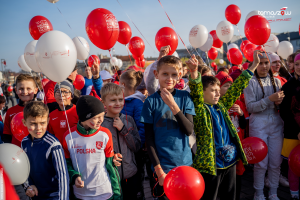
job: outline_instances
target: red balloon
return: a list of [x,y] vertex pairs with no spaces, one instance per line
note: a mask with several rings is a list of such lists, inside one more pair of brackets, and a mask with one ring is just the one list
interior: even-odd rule
[[138,66],[143,68],[145,65],[145,59],[141,59],[143,60],[135,60],[137,65]]
[[201,174],[195,169],[189,166],[181,166],[173,169],[166,175],[163,186],[166,196],[171,200],[184,200],[182,199],[191,200],[198,200],[202,197],[204,192],[205,186],[204,180]]
[[45,86],[50,80],[45,78],[43,80],[42,78],[42,82],[41,80],[43,86],[45,87]]
[[80,90],[84,87],[85,83],[85,80],[83,76],[79,74],[77,74],[76,77],[75,81],[73,83],[75,89]]
[[119,33],[118,42],[125,45],[130,41],[132,34],[131,28],[130,27],[127,23],[123,21],[120,21],[118,22],[119,26]]
[[228,6],[225,11],[225,16],[228,21],[235,25],[237,25],[240,20],[241,16],[241,11],[239,7],[233,4],[232,4]]
[[293,173],[299,177],[300,177],[300,145],[297,145],[291,152],[288,159],[289,166]]
[[227,52],[227,57],[229,61],[233,64],[237,65],[242,64],[243,58],[243,56],[241,52],[239,52],[241,51],[235,48],[233,48],[231,49]]
[[177,48],[178,44],[178,38],[176,33],[172,28],[166,27],[162,27],[157,33],[155,37],[155,44],[159,52],[162,46],[163,47],[169,45],[170,45],[171,49],[168,55],[172,55],[174,53]]
[[255,50],[264,51],[263,47],[260,45],[258,45],[255,49]]
[[51,22],[46,18],[38,15],[38,16],[33,17],[30,21],[29,26],[29,31],[34,40],[38,40],[43,34],[49,31],[52,31],[53,29]]
[[266,18],[262,16],[258,15],[254,15],[248,19],[244,27],[244,31],[246,36],[248,40],[254,44],[258,45],[262,45],[266,43],[268,40],[271,33],[271,30],[270,25]]
[[224,44],[223,43],[218,37],[216,33],[216,30],[214,30],[210,32],[211,35],[213,39],[213,45],[211,46],[218,48],[222,48],[220,47]]
[[137,57],[143,56],[141,55],[143,54],[145,49],[145,45],[143,41],[140,37],[134,36],[136,37],[132,37],[129,42],[129,49],[131,53]]
[[85,26],[87,34],[92,43],[99,48],[104,50],[108,50],[112,48],[114,46],[118,39],[119,35],[119,25],[117,20],[113,14],[110,11],[103,8],[97,8],[92,11],[87,17]]
[[92,67],[95,60],[97,62],[98,64],[99,65],[100,65],[100,61],[99,57],[95,55],[91,55],[88,59],[88,66]]
[[266,143],[261,139],[256,137],[248,137],[242,141],[242,144],[244,152],[247,158],[248,163],[250,164],[254,164],[259,162],[263,160],[266,156],[268,152],[268,148]]
[[139,57],[138,57],[133,54],[132,53],[132,57],[136,60],[140,61],[144,59],[144,54],[143,54]]
[[13,87],[12,86],[8,86],[7,90],[8,92],[12,92],[13,91]]
[[212,47],[207,53],[208,53],[208,57],[212,60],[215,60],[217,58],[218,54],[218,53],[217,49],[216,49]]
[[251,63],[253,60],[253,54],[256,47],[257,46],[251,43],[250,43],[248,44],[244,47],[244,52],[243,50],[244,55],[248,61],[249,60]]
[[244,48],[247,44],[252,43],[248,40],[245,40],[241,43],[240,48],[242,52],[244,52]]
[[12,118],[11,123],[11,127],[10,125],[11,131],[12,133],[15,138],[20,141],[29,134],[27,127],[24,126],[22,122],[23,116],[23,112],[19,112]]

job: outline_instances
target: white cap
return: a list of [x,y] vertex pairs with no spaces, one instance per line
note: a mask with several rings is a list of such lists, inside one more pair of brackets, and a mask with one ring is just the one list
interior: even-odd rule
[[112,79],[112,77],[108,71],[104,70],[102,71],[100,71],[100,75],[102,80]]

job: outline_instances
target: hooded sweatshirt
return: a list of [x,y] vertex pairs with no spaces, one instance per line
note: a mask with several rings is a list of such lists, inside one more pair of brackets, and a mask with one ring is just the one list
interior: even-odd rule
[[140,149],[141,141],[136,125],[133,118],[131,116],[120,113],[119,117],[124,125],[120,132],[114,126],[113,128],[113,123],[114,119],[109,117],[105,116],[104,121],[101,126],[105,127],[105,128],[109,129],[112,135],[113,142],[113,146],[115,153],[119,153],[122,154],[122,163],[118,170],[121,180],[127,179],[135,175],[137,171],[137,167],[134,153]]
[[134,94],[129,96],[125,97],[125,104],[121,112],[122,113],[125,115],[127,115],[131,116],[134,120],[138,129],[139,134],[141,139],[141,147],[143,147],[145,143],[145,135],[144,124],[139,121],[140,120],[141,112],[143,107],[143,103],[146,97],[141,92],[137,91]]

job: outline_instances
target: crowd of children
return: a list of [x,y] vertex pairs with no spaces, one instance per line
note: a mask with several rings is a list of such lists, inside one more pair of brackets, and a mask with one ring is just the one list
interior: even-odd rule
[[[247,136],[260,138],[268,145],[268,154],[262,161],[254,165],[254,200],[265,200],[263,189],[265,185],[269,187],[268,200],[278,200],[277,191],[280,182],[282,158],[287,159],[290,153],[300,142],[300,51],[290,55],[285,63],[277,54],[254,51],[253,62],[231,67],[223,67],[213,70],[198,57],[192,56],[185,64],[177,57],[168,55],[170,46],[162,47],[157,61],[150,65],[149,73],[146,79],[141,71],[127,70],[121,71],[118,67],[113,67],[114,76],[107,71],[100,71],[99,65],[95,62],[92,67],[86,67],[85,85],[81,91],[74,90],[73,83],[77,73],[76,66],[68,79],[59,83],[49,81],[44,88],[45,99],[38,100],[39,80],[29,74],[20,74],[16,80],[16,93],[19,99],[18,104],[8,109],[5,115],[3,131],[0,121],[0,142],[11,143],[20,147],[26,152],[30,163],[30,172],[27,182],[13,187],[21,200],[38,199],[66,200],[71,199],[96,200],[100,199],[125,200],[138,200],[144,198],[143,183],[146,171],[150,180],[151,193],[155,199],[168,200],[163,188],[164,180],[168,172],[178,166],[192,166],[202,174],[205,182],[205,191],[202,200],[231,199],[240,199],[242,175],[248,162],[240,142]],[[12,118],[21,111],[24,115],[23,123],[30,133],[21,141],[14,137],[10,127]],[[289,168],[288,179],[292,199],[299,199],[299,178]],[[0,108],[5,107],[5,98],[0,95]]]

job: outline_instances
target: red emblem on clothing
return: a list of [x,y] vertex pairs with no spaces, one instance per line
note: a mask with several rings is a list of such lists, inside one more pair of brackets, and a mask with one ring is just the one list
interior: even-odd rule
[[103,142],[101,141],[96,141],[96,145],[97,149],[101,150],[100,149],[102,148],[103,144]]

